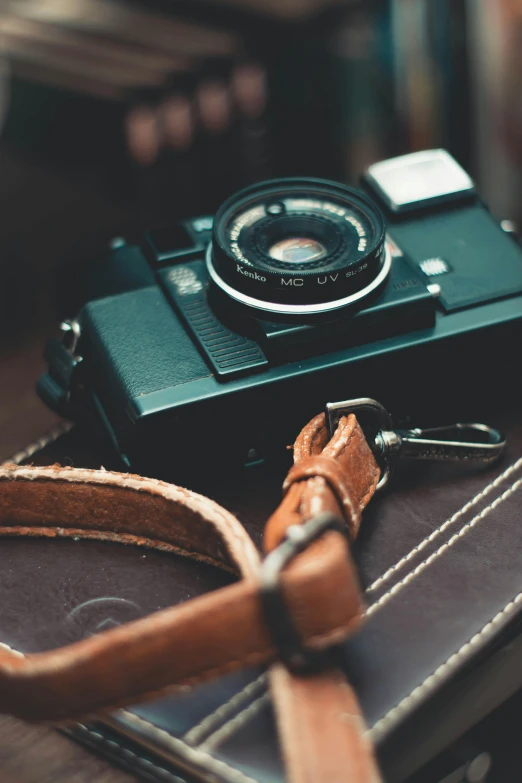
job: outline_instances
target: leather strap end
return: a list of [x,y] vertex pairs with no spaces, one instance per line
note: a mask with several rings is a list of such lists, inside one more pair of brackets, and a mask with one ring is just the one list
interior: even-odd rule
[[343,673],[335,669],[325,671],[310,678],[296,677],[278,664],[271,668],[270,679],[273,692],[279,694],[275,701],[276,714],[283,744],[289,783],[380,783],[381,778],[371,745],[355,694]]

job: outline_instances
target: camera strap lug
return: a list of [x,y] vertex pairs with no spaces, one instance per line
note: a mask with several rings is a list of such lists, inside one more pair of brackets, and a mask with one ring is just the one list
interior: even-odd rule
[[46,343],[45,356],[49,371],[39,379],[37,387],[38,394],[51,409],[66,417],[70,415],[71,394],[78,367],[83,360],[81,356],[77,354],[78,343],[81,335],[80,327],[78,321],[64,321],[60,326],[62,333],[62,339],[53,338]]
[[377,489],[382,489],[390,483],[396,460],[400,458],[442,461],[465,461],[487,464],[495,462],[503,453],[506,443],[504,436],[495,429],[480,423],[457,423],[453,425],[423,429],[417,428],[405,430],[395,429],[390,414],[379,402],[370,398],[359,398],[340,402],[326,404],[326,419],[330,436],[334,433],[340,418],[350,413],[363,414],[363,421],[361,425],[365,430],[364,413],[369,414],[377,424],[377,432],[372,437],[365,431],[369,443],[372,447],[375,458],[379,462],[382,473]]

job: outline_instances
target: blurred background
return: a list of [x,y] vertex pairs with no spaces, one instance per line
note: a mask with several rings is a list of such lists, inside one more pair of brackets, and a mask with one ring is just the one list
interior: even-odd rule
[[41,367],[41,346],[62,315],[73,315],[83,270],[114,236],[136,237],[145,226],[212,212],[227,195],[245,184],[271,176],[313,175],[354,183],[368,163],[389,156],[428,147],[446,147],[473,176],[497,217],[522,220],[522,0],[150,0],[0,0],[0,252],[0,457],[7,456],[51,420],[31,391]]

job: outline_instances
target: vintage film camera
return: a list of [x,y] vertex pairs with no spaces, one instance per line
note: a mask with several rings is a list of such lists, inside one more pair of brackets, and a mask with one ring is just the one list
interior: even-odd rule
[[179,477],[210,463],[215,469],[264,458],[292,442],[302,423],[332,400],[363,396],[376,397],[404,421],[413,414],[426,423],[444,421],[444,417],[486,415],[491,394],[507,397],[516,389],[522,315],[522,250],[482,203],[471,178],[445,150],[429,150],[380,162],[367,169],[360,191],[332,182],[302,178],[275,180],[254,185],[229,198],[213,217],[198,218],[148,233],[140,248],[116,239],[109,255],[93,266],[86,302],[75,321],[66,324],[64,342],[52,341],[47,350],[49,373],[39,382],[40,395],[52,406],[71,417],[88,408],[96,412],[125,463],[145,472]]

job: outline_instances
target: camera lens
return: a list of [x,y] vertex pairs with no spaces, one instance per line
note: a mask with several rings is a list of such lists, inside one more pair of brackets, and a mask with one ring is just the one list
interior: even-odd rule
[[302,318],[334,315],[339,311],[349,307],[360,306],[367,297],[383,285],[389,272],[391,261],[386,251],[384,221],[377,207],[360,191],[332,182],[313,179],[283,179],[259,184],[243,190],[224,203],[215,216],[212,241],[207,253],[207,266],[213,284],[238,303],[253,310],[258,317],[279,316]]

